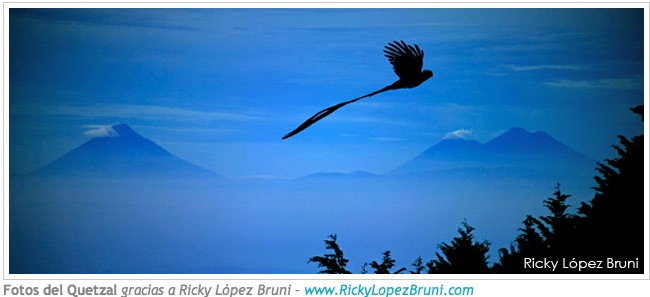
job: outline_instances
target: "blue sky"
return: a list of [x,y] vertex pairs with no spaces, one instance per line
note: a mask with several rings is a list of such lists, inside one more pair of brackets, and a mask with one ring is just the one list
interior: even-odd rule
[[[643,124],[627,108],[643,103],[644,22],[642,9],[71,9],[9,10],[9,128],[10,170],[14,173],[25,173],[45,165],[88,139],[103,125],[123,122],[180,157],[230,178],[263,177],[297,177],[316,172],[363,170],[381,174],[394,168],[451,134],[485,142],[512,127],[522,127],[530,131],[544,131],[568,145],[599,160],[614,155],[610,145],[617,143],[616,134],[633,135],[643,133]],[[424,66],[436,75],[415,89],[391,91],[348,105],[296,136],[284,141],[280,137],[322,108],[380,89],[397,79],[381,49],[395,39],[417,44],[425,51]]]

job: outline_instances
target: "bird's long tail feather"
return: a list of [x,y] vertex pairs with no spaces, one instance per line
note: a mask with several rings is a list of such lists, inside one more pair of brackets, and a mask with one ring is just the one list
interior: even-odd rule
[[316,122],[320,120],[329,115],[340,108],[344,106],[357,101],[364,98],[370,97],[377,94],[393,89],[392,85],[388,86],[374,92],[367,94],[357,98],[340,103],[330,107],[324,109],[318,112],[300,125],[297,128],[283,136],[282,139],[286,139],[298,133],[307,128]]

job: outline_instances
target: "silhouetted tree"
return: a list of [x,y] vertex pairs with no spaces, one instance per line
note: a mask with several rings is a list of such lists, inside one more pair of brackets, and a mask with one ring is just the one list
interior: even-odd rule
[[493,266],[494,272],[499,273],[537,273],[530,270],[524,269],[523,263],[524,257],[529,257],[535,255],[545,255],[548,249],[544,240],[538,232],[535,226],[541,222],[530,215],[529,214],[523,222],[524,227],[519,229],[520,233],[515,240],[514,244],[510,245],[509,249],[505,248],[501,248],[499,251],[500,261]]
[[574,251],[575,233],[575,227],[576,225],[575,216],[567,213],[569,206],[566,201],[571,195],[563,194],[558,183],[552,197],[543,200],[544,206],[549,210],[551,214],[546,216],[540,216],[539,219],[529,215],[523,220],[524,227],[519,229],[521,232],[517,237],[514,244],[510,246],[510,249],[502,248],[499,251],[500,258],[499,263],[495,264],[493,268],[495,272],[504,273],[540,273],[537,271],[532,271],[523,267],[523,260],[527,257],[550,257],[569,256]]
[[528,255],[538,255],[546,251],[547,247],[542,236],[537,233],[535,226],[540,222],[530,215],[529,214],[523,222],[524,228],[519,229],[522,233],[517,237],[516,242],[520,253]]
[[[615,257],[632,259],[639,258],[639,263],[643,263],[643,251],[644,185],[643,174],[644,176],[643,135],[635,136],[630,140],[623,136],[619,135],[620,145],[611,146],[616,150],[618,157],[613,159],[606,159],[604,163],[598,163],[597,170],[601,176],[595,176],[596,184],[594,198],[588,203],[583,203],[577,213],[582,217],[579,226],[581,234],[581,242],[585,252],[594,257]],[[643,118],[643,105],[630,109]]]
[[428,268],[428,273],[484,273],[489,272],[487,261],[489,257],[488,254],[490,244],[487,240],[482,242],[475,242],[472,232],[476,229],[471,226],[465,221],[463,221],[463,228],[457,229],[461,237],[456,237],[452,240],[451,244],[443,243],[438,246],[443,255],[436,253],[437,259],[430,260],[426,265]]
[[544,205],[552,214],[548,216],[541,216],[540,219],[543,223],[536,221],[535,223],[540,231],[550,255],[559,256],[569,256],[573,252],[572,248],[575,234],[575,228],[576,224],[574,215],[568,214],[567,210],[569,206],[565,201],[572,195],[563,194],[558,183],[556,189],[552,196],[544,200]]
[[[374,269],[374,274],[391,274],[390,269],[392,269],[395,265],[396,260],[392,259],[390,255],[390,251],[386,250],[383,254],[382,260],[381,264],[376,261],[372,261],[369,266]],[[406,268],[402,267],[392,274],[398,274],[406,270]],[[362,269],[362,273],[367,273],[367,269],[368,263],[365,263]]]
[[326,254],[323,256],[315,256],[310,258],[308,262],[309,263],[313,262],[318,263],[318,268],[326,268],[318,272],[324,274],[350,274],[351,272],[345,269],[346,266],[349,260],[344,258],[343,252],[340,248],[336,242],[337,238],[336,234],[330,234],[328,239],[325,240],[326,248],[327,250],[331,250],[335,253],[331,254]]
[[413,270],[408,271],[412,274],[421,274],[424,270],[426,268],[424,265],[422,257],[419,256],[412,264],[413,268]]

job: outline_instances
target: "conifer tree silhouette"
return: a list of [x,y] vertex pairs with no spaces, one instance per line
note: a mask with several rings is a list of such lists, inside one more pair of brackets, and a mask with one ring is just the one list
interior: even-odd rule
[[500,273],[539,273],[548,271],[540,271],[525,269],[523,265],[524,258],[535,258],[552,257],[554,261],[560,257],[575,255],[578,251],[575,245],[576,227],[576,217],[566,212],[570,205],[565,202],[571,195],[563,194],[558,183],[552,196],[543,201],[544,206],[548,209],[551,215],[542,216],[538,218],[528,215],[523,222],[524,227],[519,229],[522,232],[517,237],[514,244],[510,246],[510,249],[503,248],[499,249],[500,261],[493,266],[494,271]]
[[350,274],[351,272],[345,269],[346,266],[349,260],[344,258],[343,252],[339,246],[336,242],[337,238],[337,234],[332,234],[325,240],[326,248],[327,250],[331,250],[334,252],[323,256],[314,256],[309,259],[308,263],[312,262],[317,263],[319,268],[325,268],[322,270],[318,273],[325,274]]
[[575,220],[573,215],[566,213],[569,206],[565,201],[572,195],[563,194],[558,183],[556,189],[552,196],[544,200],[544,205],[551,213],[551,215],[539,217],[542,222],[536,221],[535,224],[540,231],[545,243],[549,256],[567,256],[571,253],[572,241],[575,231]]
[[[390,255],[390,251],[386,250],[383,254],[382,260],[381,264],[376,261],[372,261],[369,266],[374,269],[374,274],[391,274],[390,270],[395,266],[396,260],[392,259]],[[405,271],[407,269],[403,267],[392,273],[393,274],[398,274]],[[367,262],[363,268],[367,273]]]
[[524,269],[523,263],[525,257],[534,257],[538,255],[545,255],[548,249],[544,240],[535,227],[541,222],[528,214],[523,222],[524,227],[519,229],[520,233],[515,240],[514,244],[510,245],[510,249],[504,248],[500,248],[499,253],[500,258],[499,262],[494,264],[493,271],[497,273],[539,273],[528,269]]
[[[630,260],[638,259],[639,267],[638,271],[643,272],[643,264],[644,200],[644,176],[643,135],[634,136],[631,140],[619,134],[620,145],[611,146],[616,150],[618,157],[611,159],[606,159],[603,164],[599,162],[597,170],[600,176],[594,176],[597,183],[594,197],[590,202],[582,204],[577,213],[581,216],[579,227],[582,246],[589,255],[595,257],[611,257]],[[640,115],[643,121],[643,106],[638,106],[631,109],[633,113]]]
[[419,256],[419,257],[415,259],[413,263],[412,262],[413,270],[408,271],[412,274],[422,274],[422,273],[426,267],[424,265],[422,257]]
[[482,242],[476,242],[472,233],[475,229],[466,222],[468,221],[462,221],[463,228],[457,229],[461,237],[456,237],[452,240],[451,244],[443,243],[438,246],[443,255],[436,253],[436,259],[429,261],[426,265],[428,268],[428,273],[447,273],[445,274],[461,273],[466,274],[485,273],[489,272],[488,263],[487,261],[489,256],[487,254],[489,250],[490,243],[486,240]]

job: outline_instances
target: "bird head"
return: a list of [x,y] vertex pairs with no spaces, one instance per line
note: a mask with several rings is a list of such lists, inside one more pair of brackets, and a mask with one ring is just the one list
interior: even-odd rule
[[433,77],[433,72],[429,70],[425,70],[421,72],[423,73],[422,74],[423,80],[426,80],[432,77]]

